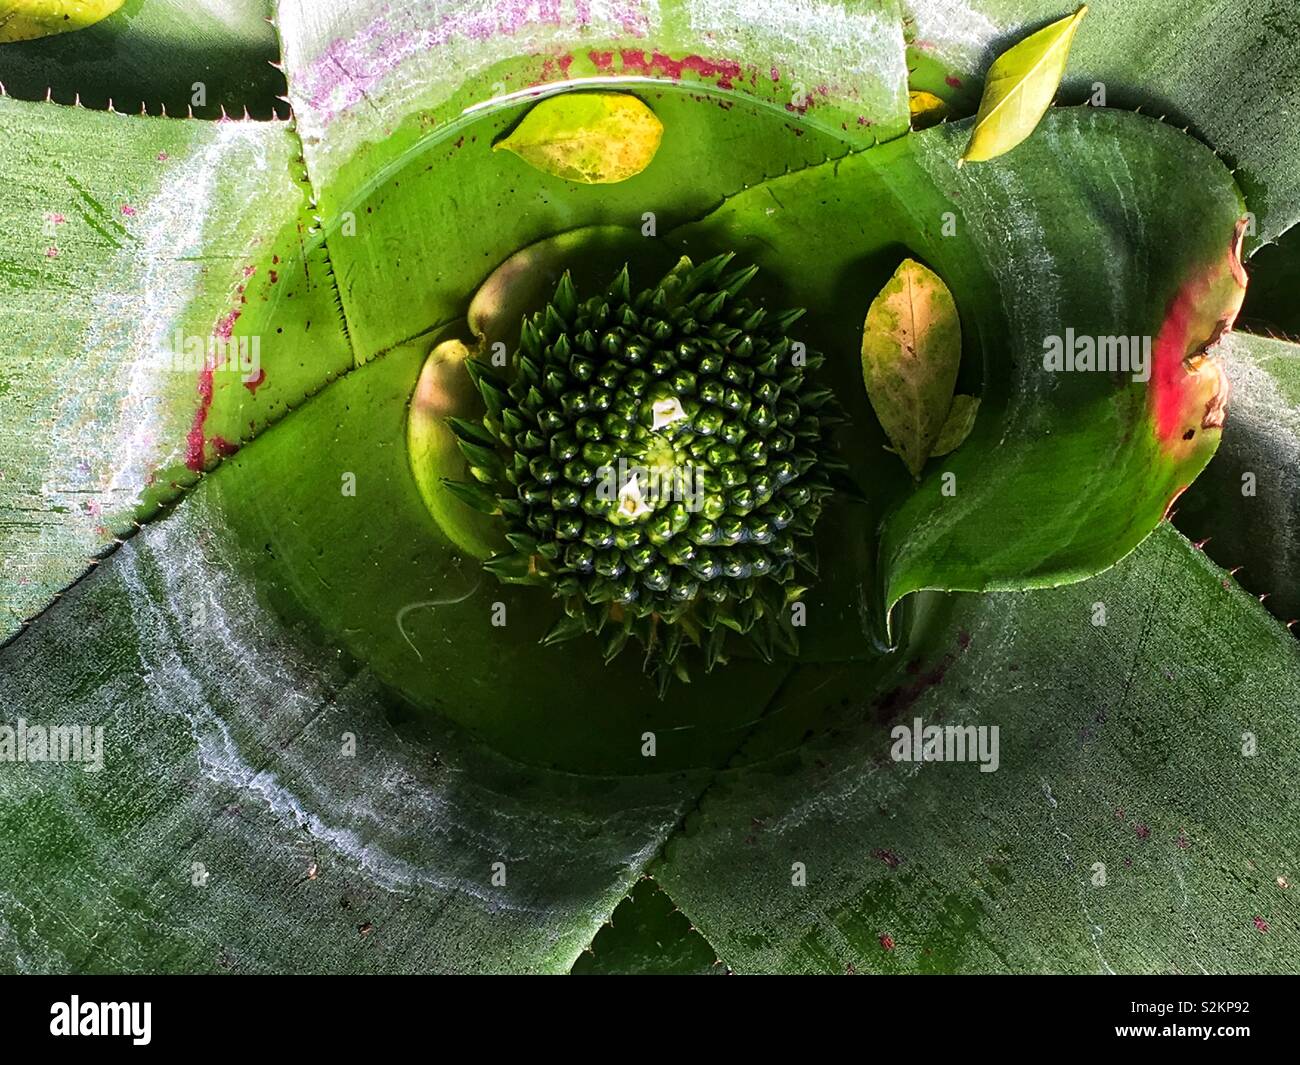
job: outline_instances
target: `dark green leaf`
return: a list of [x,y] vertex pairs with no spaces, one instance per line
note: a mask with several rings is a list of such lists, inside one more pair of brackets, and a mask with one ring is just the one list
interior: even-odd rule
[[[687,831],[674,836],[653,875],[737,972],[1106,973],[1290,972],[1299,944],[1288,891],[1300,806],[1292,780],[1300,727],[1300,648],[1264,611],[1167,525],[1109,573],[1070,588],[955,598],[931,612],[931,632],[883,684],[852,666],[806,667],[783,689],[740,761],[704,797]],[[979,761],[893,761],[897,726],[913,727],[926,725],[998,727],[998,769],[981,773]],[[793,886],[795,862],[804,866],[807,887]]]

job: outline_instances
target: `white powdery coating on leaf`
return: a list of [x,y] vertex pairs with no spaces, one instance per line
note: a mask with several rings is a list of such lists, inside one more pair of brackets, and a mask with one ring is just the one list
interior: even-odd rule
[[984,68],[996,57],[992,42],[1008,30],[1009,25],[996,23],[987,16],[961,0],[924,0],[917,5],[905,4],[905,14],[914,29],[914,45],[924,53],[932,56],[949,68],[968,75]]
[[[241,180],[260,188],[267,165],[264,131],[253,125],[233,122],[211,125],[216,139],[176,166],[153,199],[132,209],[146,223],[138,227],[138,240],[125,245],[105,271],[105,284],[91,296],[77,353],[69,354],[68,385],[54,401],[49,454],[63,460],[48,463],[41,497],[53,507],[66,507],[65,521],[80,525],[89,539],[100,524],[130,517],[159,469],[183,461],[187,425],[200,399],[195,387],[196,373],[178,368],[174,332],[203,288],[204,252],[210,242],[209,225],[219,183],[230,181],[236,158]],[[66,456],[80,456],[76,477],[69,481]],[[103,389],[85,385],[96,380],[109,384]]]
[[[176,357],[173,326],[181,320],[196,292],[202,291],[203,255],[218,188],[233,178],[231,160],[238,159],[239,181],[267,171],[267,161],[261,149],[266,141],[262,131],[252,124],[230,122],[215,124],[216,140],[180,165],[142,212],[149,221],[142,244],[128,258],[142,274],[134,283],[143,303],[128,325],[125,351],[139,353],[126,370],[130,380],[121,424],[114,435],[117,442],[113,463],[113,487],[138,494],[165,458],[175,461],[180,457],[185,434],[178,433],[173,406],[175,389],[159,390]],[[187,392],[194,393],[195,374],[179,374]],[[116,297],[110,295],[96,300],[108,304]],[[263,183],[255,179],[248,183],[258,187]]]
[[[1274,559],[1280,572],[1295,572],[1296,567],[1284,565],[1283,558],[1300,560],[1300,528],[1296,527],[1296,507],[1292,504],[1300,490],[1300,409],[1281,392],[1275,379],[1258,363],[1267,357],[1294,359],[1293,345],[1229,333],[1214,352],[1222,362],[1231,386],[1224,440],[1230,445],[1233,434],[1249,427],[1256,446],[1268,448],[1269,473],[1282,481],[1270,490],[1283,504],[1269,508],[1269,528],[1262,532],[1283,557]],[[1266,480],[1266,470],[1254,470],[1262,486]]]
[[[170,596],[166,601],[151,604],[153,597],[134,551],[123,552],[118,571],[139,609],[132,614],[139,624],[140,667],[148,687],[160,693],[159,711],[183,714],[196,741],[198,761],[209,780],[253,795],[286,823],[310,828],[312,835],[371,873],[375,881],[390,889],[411,884],[416,877],[404,863],[396,862],[366,846],[352,831],[334,828],[306,810],[299,798],[280,784],[275,773],[253,767],[239,749],[228,724],[210,706],[209,691],[214,679],[202,673],[210,663],[201,645],[204,640],[221,649],[221,666],[234,675],[221,678],[245,699],[265,703],[291,718],[329,702],[332,693],[299,670],[274,661],[255,640],[246,640],[231,625],[255,627],[260,618],[253,598],[217,570],[212,570],[213,584],[207,589],[191,587],[190,557],[164,548],[156,556]],[[198,638],[188,643],[176,640],[176,632],[189,628]],[[194,612],[201,606],[204,613],[203,626],[193,623]],[[203,631],[209,626],[220,633],[219,642]],[[241,612],[237,623],[228,611],[233,607]]]
[[[715,44],[721,56],[741,62],[770,62],[778,75],[816,98],[822,88],[831,100],[851,103],[876,112],[867,116],[877,122],[906,121],[908,113],[906,54],[900,26],[894,11],[859,7],[849,11],[843,3],[809,0],[796,4],[772,3],[762,0],[701,0],[686,7],[692,33]],[[754,56],[753,28],[760,27],[771,46],[763,56]]]
[[[302,829],[382,889],[404,895],[427,890],[464,900],[485,914],[509,913],[534,920],[561,912],[537,880],[558,876],[561,897],[569,897],[574,884],[607,874],[611,899],[625,890],[676,824],[682,801],[663,802],[652,790],[630,787],[612,810],[604,799],[589,808],[576,796],[545,807],[532,792],[542,771],[503,767],[495,756],[467,754],[465,762],[430,771],[424,750],[401,740],[382,719],[378,687],[365,670],[340,686],[315,652],[285,634],[236,567],[219,563],[225,543],[210,531],[220,524],[200,493],[164,526],[153,526],[114,561],[135,603],[142,671],[161,713],[181,713],[194,737],[201,773],[215,784],[237,790],[265,808],[289,829]],[[489,869],[493,861],[527,864],[529,876],[492,886]],[[359,749],[354,761],[340,757],[340,736],[355,731]],[[213,545],[208,559],[195,543]]]
[[[323,17],[317,0],[294,0],[281,6],[280,21],[290,96],[315,179],[322,184],[362,143],[383,138],[408,114],[447,102],[470,79],[507,60],[562,52],[607,40],[635,41],[659,30],[661,13],[655,0],[410,0],[349,8],[332,4]],[[503,95],[522,86],[503,82],[493,88],[493,95]]]
[[984,263],[996,280],[1010,329],[1009,345],[1015,354],[1016,378],[1010,392],[1012,399],[1005,414],[1003,440],[1039,431],[1034,420],[1045,416],[1039,394],[1056,386],[1052,375],[1042,372],[1042,338],[1059,333],[1067,323],[1061,323],[1063,274],[1049,248],[1043,219],[1032,189],[1024,186],[1013,167],[972,164],[969,171],[955,167],[959,141],[968,135],[963,128],[947,136],[915,137],[915,158],[938,189],[960,206],[967,220],[966,230]]

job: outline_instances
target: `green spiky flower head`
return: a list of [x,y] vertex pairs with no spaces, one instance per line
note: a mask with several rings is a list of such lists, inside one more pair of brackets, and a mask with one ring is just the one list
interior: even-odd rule
[[685,258],[655,286],[634,293],[626,265],[606,290],[583,298],[565,273],[546,308],[524,318],[508,376],[475,359],[467,364],[487,406],[482,425],[451,420],[476,484],[447,482],[464,501],[502,517],[512,550],[489,559],[484,565],[503,581],[548,585],[563,602],[564,615],[546,639],[558,642],[590,631],[604,636],[606,657],[613,657],[633,637],[644,645],[662,683],[686,672],[679,656],[685,642],[703,647],[707,667],[720,660],[727,630],[748,635],[761,654],[794,642],[784,610],[799,593],[798,569],[814,570],[810,538],[840,461],[827,453],[829,432],[842,420],[830,392],[810,380],[823,359],[787,335],[802,311],[774,312],[740,294],[758,268],[728,270],[733,256],[723,255],[697,266]]

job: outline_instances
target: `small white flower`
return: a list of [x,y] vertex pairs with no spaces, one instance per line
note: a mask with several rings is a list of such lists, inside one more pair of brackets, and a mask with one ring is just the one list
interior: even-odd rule
[[687,415],[677,397],[669,397],[652,401],[652,430],[656,431],[686,419]]
[[635,520],[651,512],[651,508],[644,499],[638,477],[634,476],[626,481],[620,489],[618,507],[620,514],[627,518]]

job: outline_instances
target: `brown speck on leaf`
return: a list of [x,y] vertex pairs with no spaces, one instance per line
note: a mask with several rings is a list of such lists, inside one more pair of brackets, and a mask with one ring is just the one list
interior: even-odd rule
[[891,869],[895,869],[901,864],[902,860],[893,851],[886,849],[877,849],[872,852],[872,856],[882,861]]
[[358,931],[360,935],[365,936],[370,934],[373,930],[373,924],[367,921],[358,926]]
[[1138,839],[1144,841],[1148,839],[1151,833],[1151,830],[1149,826],[1145,824],[1138,824],[1135,830]]
[[1261,933],[1267,933],[1269,930],[1269,924],[1260,916],[1256,915],[1253,919],[1253,922],[1257,930]]
[[880,944],[885,951],[892,951],[895,946],[895,942],[892,936],[888,934],[882,934],[879,938]]
[[1278,876],[1276,880],[1277,885],[1280,889],[1287,890],[1290,886],[1288,879],[1283,876]]

